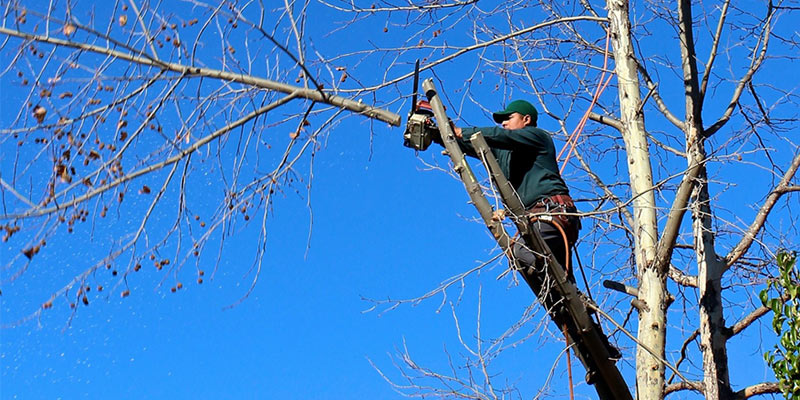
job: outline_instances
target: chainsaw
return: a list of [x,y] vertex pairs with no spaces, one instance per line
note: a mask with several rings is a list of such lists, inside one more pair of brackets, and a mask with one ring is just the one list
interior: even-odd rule
[[408,117],[407,124],[404,134],[404,146],[423,151],[427,149],[435,137],[440,135],[434,116],[432,108],[429,102],[425,100],[421,100],[417,101],[418,94],[419,74],[419,60],[416,61],[413,83],[413,93],[412,97],[411,110]]

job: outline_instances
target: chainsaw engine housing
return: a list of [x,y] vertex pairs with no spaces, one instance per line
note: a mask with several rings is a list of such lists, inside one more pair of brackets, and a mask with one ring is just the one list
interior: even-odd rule
[[428,148],[432,141],[432,133],[437,129],[428,116],[418,114],[412,114],[408,120],[406,130],[404,134],[404,146],[418,150],[424,151]]
[[433,118],[433,112],[428,102],[423,100],[417,103],[410,114],[407,123],[406,129],[404,133],[404,146],[422,151],[426,150],[432,142],[434,135],[439,135],[438,128]]

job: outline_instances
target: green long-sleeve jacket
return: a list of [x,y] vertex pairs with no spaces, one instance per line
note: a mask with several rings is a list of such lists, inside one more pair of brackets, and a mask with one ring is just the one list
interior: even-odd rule
[[553,141],[549,133],[541,129],[529,126],[521,129],[509,130],[498,127],[474,127],[462,129],[462,138],[458,142],[465,154],[474,157],[478,157],[469,140],[470,136],[477,132],[481,132],[496,158],[504,174],[515,188],[526,208],[529,208],[539,201],[556,194],[569,194],[568,188],[560,175],[556,159],[555,148]]

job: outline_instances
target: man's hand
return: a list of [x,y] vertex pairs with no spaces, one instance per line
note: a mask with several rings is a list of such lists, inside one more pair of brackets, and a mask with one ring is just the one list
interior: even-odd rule
[[460,140],[462,137],[462,129],[451,124],[451,127],[456,137],[458,137]]

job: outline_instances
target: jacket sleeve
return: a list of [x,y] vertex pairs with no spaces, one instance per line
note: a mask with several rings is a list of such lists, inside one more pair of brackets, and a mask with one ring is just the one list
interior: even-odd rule
[[[457,142],[461,150],[465,155],[476,158],[478,157],[477,154],[468,138],[465,134],[463,139],[457,137]],[[432,136],[432,141],[444,147],[443,141],[440,135],[438,134]],[[462,128],[465,129],[472,129],[470,128]],[[463,129],[462,132],[463,135]]]
[[532,127],[528,127],[516,130],[509,130],[498,127],[475,127],[471,128],[462,128],[463,142],[469,142],[469,137],[477,132],[481,132],[485,139],[488,145],[494,149],[515,150],[523,148],[527,148],[531,150],[542,149],[547,147],[547,140],[550,140],[549,135],[540,129]]

